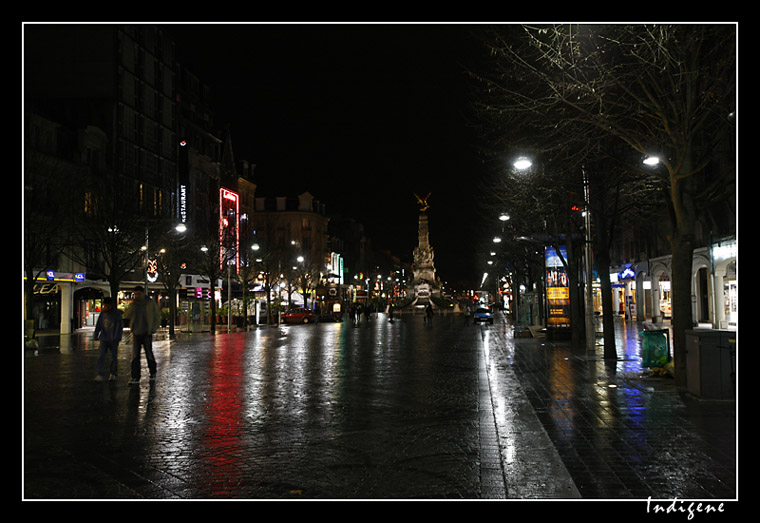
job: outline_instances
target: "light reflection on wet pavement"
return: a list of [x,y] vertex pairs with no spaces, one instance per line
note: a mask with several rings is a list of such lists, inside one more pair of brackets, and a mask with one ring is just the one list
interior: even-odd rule
[[735,499],[736,493],[735,411],[733,402],[699,402],[678,393],[669,378],[641,379],[636,332],[621,330],[620,359],[613,363],[544,339],[513,338],[508,324],[464,326],[460,315],[437,315],[433,326],[424,326],[421,317],[406,315],[390,324],[383,314],[359,326],[343,323],[255,328],[249,332],[182,335],[176,340],[154,342],[159,368],[157,382],[128,387],[128,344],[121,344],[119,363],[122,376],[117,382],[92,382],[97,354],[91,341],[24,353],[24,499],[548,499],[685,499]]

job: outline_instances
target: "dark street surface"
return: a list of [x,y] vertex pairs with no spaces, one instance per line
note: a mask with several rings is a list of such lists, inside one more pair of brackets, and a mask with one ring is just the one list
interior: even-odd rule
[[738,498],[735,402],[698,401],[677,391],[671,378],[644,377],[641,373],[636,326],[619,329],[619,360],[609,363],[594,354],[572,350],[567,342],[550,342],[541,338],[513,338],[510,326],[502,321],[490,326],[464,326],[461,315],[437,315],[432,326],[423,325],[422,316],[403,315],[392,323],[382,314],[358,326],[342,323],[254,328],[249,332],[185,335],[169,343],[164,336],[153,344],[158,363],[157,381],[128,386],[130,342],[121,343],[117,381],[94,382],[97,346],[85,335],[41,337],[39,350],[24,350],[22,499],[591,499],[730,500]]

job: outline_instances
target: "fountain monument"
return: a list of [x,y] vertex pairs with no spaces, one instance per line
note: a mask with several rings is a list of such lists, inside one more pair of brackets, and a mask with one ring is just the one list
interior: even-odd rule
[[429,231],[428,218],[426,212],[430,207],[428,200],[430,197],[430,193],[424,198],[420,198],[416,193],[414,194],[420,205],[420,209],[418,231],[418,246],[414,249],[413,254],[414,265],[413,268],[413,285],[415,301],[416,305],[425,304],[431,301],[431,297],[440,293],[440,288],[436,279],[434,261],[434,251],[429,241]]

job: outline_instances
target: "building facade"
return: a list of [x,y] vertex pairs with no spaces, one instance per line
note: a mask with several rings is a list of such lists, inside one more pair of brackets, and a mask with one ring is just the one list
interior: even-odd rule
[[[735,234],[712,241],[708,245],[694,250],[692,265],[692,285],[691,289],[692,317],[696,325],[718,329],[736,329],[738,319],[738,292],[737,269],[738,246]],[[664,255],[645,260],[635,261],[610,268],[610,276],[613,282],[613,308],[621,316],[639,321],[649,321],[657,324],[670,322],[671,316],[671,255]]]
[[295,197],[277,197],[271,198],[259,197],[255,198],[255,207],[254,228],[259,241],[263,243],[267,248],[276,250],[282,253],[284,264],[296,260],[299,256],[325,271],[330,263],[330,254],[328,232],[329,219],[326,214],[326,206],[306,191]]
[[[25,184],[25,200],[39,203],[38,195],[59,175],[49,165],[66,163],[70,183],[74,186],[73,170],[92,179],[108,178],[124,209],[145,220],[178,215],[177,150],[175,99],[176,94],[174,48],[172,40],[159,27],[146,25],[62,25],[26,25],[24,31]],[[95,322],[99,308],[97,299],[111,290],[103,275],[104,261],[86,247],[75,257],[58,251],[54,259],[28,259],[27,278],[36,279],[35,287],[48,290],[44,295],[35,291],[30,321],[38,328],[53,328],[58,323],[63,334]],[[86,190],[81,194],[71,193],[66,195],[83,207],[91,206]],[[25,217],[25,243],[35,226],[28,213]],[[41,216],[49,211],[43,206],[36,206],[27,210]],[[145,267],[135,272],[135,281],[144,281]],[[55,292],[51,292],[50,282],[55,284]]]

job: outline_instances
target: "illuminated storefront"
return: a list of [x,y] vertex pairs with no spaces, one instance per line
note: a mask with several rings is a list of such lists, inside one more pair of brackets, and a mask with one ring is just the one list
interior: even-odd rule
[[[737,242],[732,236],[712,243],[710,247],[694,249],[692,265],[692,286],[691,290],[692,318],[696,325],[718,329],[731,329],[737,327],[738,309]],[[634,272],[627,275],[631,278],[621,278],[621,269],[610,275],[613,280],[613,297],[616,313],[622,313],[639,321],[651,321],[655,323],[666,323],[672,320],[672,307],[671,284],[672,279],[671,256],[663,256],[629,266]],[[625,308],[633,304],[633,308]]]
[[631,318],[635,319],[638,317],[637,282],[636,277],[637,273],[632,264],[626,264],[610,274],[610,281],[612,289],[613,299],[612,301],[614,313],[629,319]]
[[737,267],[737,259],[738,251],[736,238],[730,238],[711,244],[710,259],[711,271],[710,278],[714,294],[713,307],[713,321],[718,329],[736,328],[738,320],[738,290]]
[[210,301],[217,298],[218,292],[222,287],[222,279],[217,280],[213,288],[208,278],[198,275],[183,274],[180,280],[180,285],[178,315],[180,330],[184,332],[201,332],[209,330],[211,321],[210,310]]
[[69,273],[52,270],[43,271],[36,279],[33,288],[33,300],[30,315],[27,320],[37,331],[48,330],[57,330],[62,334],[68,334],[79,328],[94,326],[100,311],[102,297],[109,294],[107,282],[87,280],[84,272]]

